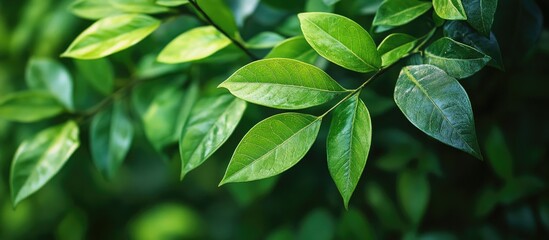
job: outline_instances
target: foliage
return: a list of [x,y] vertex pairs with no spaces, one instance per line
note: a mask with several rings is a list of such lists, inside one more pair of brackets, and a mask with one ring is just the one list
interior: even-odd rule
[[[547,99],[546,83],[534,82],[548,75],[543,65],[549,55],[541,10],[533,0],[341,0],[264,1],[212,0],[67,0],[55,5],[53,0],[31,0],[17,4],[0,3],[0,55],[7,58],[0,63],[0,138],[4,141],[0,154],[0,201],[6,208],[0,210],[0,238],[37,237],[40,233],[25,233],[20,227],[56,218],[59,226],[50,225],[42,232],[49,236],[57,226],[56,238],[115,238],[158,239],[183,238],[351,239],[394,238],[499,238],[508,234],[518,238],[534,238],[549,233],[549,199],[546,186],[548,129],[530,109],[542,109],[540,102]],[[113,225],[127,228],[99,233],[105,215]],[[50,212],[33,221],[34,209],[46,209]],[[522,14],[510,19],[504,17],[516,10]],[[509,21],[518,26],[508,30]]]

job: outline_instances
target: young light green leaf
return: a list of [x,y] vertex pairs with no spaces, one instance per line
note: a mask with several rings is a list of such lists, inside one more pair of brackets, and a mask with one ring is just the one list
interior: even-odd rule
[[333,116],[327,139],[327,155],[328,167],[330,174],[336,185],[343,199],[345,208],[348,208],[349,201],[356,187],[365,167],[371,143],[372,129],[370,117],[368,110],[362,101],[359,97],[359,93],[356,93],[350,98],[346,100],[334,110]]
[[187,124],[192,112],[193,107],[198,99],[200,92],[199,79],[193,79],[184,93],[184,95],[179,112],[178,117],[177,115],[176,133],[180,134],[178,141],[180,142],[183,136],[184,132],[183,130]]
[[445,37],[436,41],[425,49],[425,56],[424,63],[436,66],[442,69],[451,76],[459,79],[468,77],[474,74],[480,70],[490,61],[490,57],[465,44],[455,41],[450,38]]
[[417,171],[407,170],[402,172],[399,176],[398,181],[398,194],[401,206],[408,217],[412,222],[415,225],[419,224],[424,214],[428,204],[430,195],[430,186],[426,174]]
[[125,49],[134,45],[143,39],[155,30],[160,25],[160,21],[150,16],[138,14],[122,14],[101,19],[82,32],[71,44],[65,52],[60,56],[65,57],[70,57],[80,59],[94,59],[103,57]]
[[435,66],[425,64],[405,67],[401,71],[395,87],[394,98],[397,105],[411,123],[426,134],[450,146],[454,147],[470,154],[480,159],[482,159],[477,141],[474,124],[472,108],[466,92],[456,79],[448,75],[441,69]]
[[163,63],[180,63],[203,59],[213,54],[229,45],[231,41],[212,26],[206,26],[202,27],[198,27],[190,30],[180,35],[170,42],[160,53],[157,60]]
[[491,57],[491,61],[487,65],[495,67],[501,70],[504,70],[503,62],[498,42],[494,34],[492,32],[488,38],[480,34],[467,25],[467,23],[460,21],[448,21],[444,26],[444,35],[453,39],[459,42],[466,44],[475,48],[481,52]]
[[406,24],[428,11],[432,6],[431,2],[428,2],[416,0],[387,0],[382,3],[376,13],[373,23],[374,26],[398,26]]
[[250,39],[246,44],[247,47],[253,49],[257,49],[272,48],[285,39],[284,37],[276,33],[272,32],[261,32],[255,36]]
[[498,2],[498,0],[462,0],[463,4],[467,17],[467,22],[474,28],[486,37],[490,37],[491,28],[496,10]]
[[415,46],[417,39],[412,36],[406,34],[400,33],[395,33],[389,35],[382,41],[378,47],[378,51],[381,56],[382,62],[382,67],[388,66],[394,63],[413,49]]
[[495,173],[500,177],[505,180],[510,180],[513,176],[513,164],[512,155],[507,144],[506,143],[504,135],[498,127],[493,127],[490,132],[486,139],[485,145],[485,149],[486,155]]
[[207,14],[210,19],[222,29],[230,36],[238,40],[241,40],[240,34],[239,34],[235,19],[232,13],[228,7],[223,0],[193,0]]
[[310,107],[320,105],[347,91],[328,75],[323,71],[315,66],[294,60],[281,58],[273,58],[253,62],[240,69],[218,86],[226,88],[234,95],[249,102],[274,108],[287,109],[301,109]]
[[101,59],[89,60],[75,60],[76,67],[84,78],[96,89],[100,92],[105,95],[112,93],[114,86],[114,70],[110,62],[105,58],[99,58]]
[[73,84],[72,79],[67,69],[62,65],[54,60],[48,59],[33,58],[29,62],[26,69],[26,82],[30,89],[44,90],[50,93],[54,96],[68,109],[73,109]]
[[289,58],[301,61],[312,64],[315,62],[318,57],[318,55],[310,46],[307,42],[304,37],[299,36],[287,39],[277,45],[269,52],[265,58]]
[[246,102],[227,94],[219,96],[204,98],[197,102],[193,109],[189,119],[182,132],[182,137],[179,144],[182,164],[181,173],[181,180],[189,172],[199,166],[219,148],[230,136],[239,122],[246,108]]
[[378,70],[381,66],[381,59],[374,42],[370,35],[357,23],[343,16],[329,13],[302,13],[298,15],[303,33],[307,41],[315,51],[328,60],[338,65],[351,70],[364,73]]
[[105,177],[109,179],[113,178],[115,174],[122,164],[128,152],[132,142],[134,130],[131,120],[128,117],[121,102],[116,101],[113,106],[114,107],[105,110],[95,115],[91,122],[90,131],[90,144],[91,154],[96,167],[101,173]]
[[24,122],[33,122],[52,117],[62,113],[65,109],[63,105],[59,101],[59,100],[48,92],[34,90],[36,91],[28,91],[13,93],[0,98],[0,118],[13,121]]
[[137,13],[150,14],[161,13],[169,11],[169,8],[155,4],[156,0],[110,0],[111,4],[116,8],[128,13]]
[[24,199],[38,190],[48,182],[62,167],[79,145],[78,135],[79,131],[78,127],[75,122],[70,121],[63,124],[52,127],[41,131],[34,136],[22,142],[16,152],[11,166],[10,179],[12,202],[14,206]]
[[94,20],[123,13],[123,11],[115,8],[111,5],[111,0],[77,0],[72,3],[69,8],[72,13],[79,17]]
[[228,167],[220,185],[231,182],[241,182],[257,180],[273,176],[281,173],[294,166],[297,162],[303,158],[314,142],[320,128],[321,123],[321,119],[311,115],[296,113],[282,113],[268,118],[260,122],[251,129],[243,138],[237,147],[232,157]]
[[447,20],[466,20],[467,16],[463,7],[461,0],[433,0],[433,4],[435,11],[439,17],[440,17]]
[[157,4],[162,6],[166,6],[171,7],[178,6],[186,4],[190,3],[189,2],[189,0],[157,0],[156,3]]

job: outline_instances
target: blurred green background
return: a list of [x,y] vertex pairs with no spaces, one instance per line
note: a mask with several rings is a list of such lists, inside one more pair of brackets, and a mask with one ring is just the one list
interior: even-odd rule
[[[124,165],[113,180],[107,182],[96,170],[90,158],[88,124],[82,127],[81,146],[59,173],[45,187],[13,209],[9,197],[9,169],[16,147],[22,140],[58,120],[26,124],[0,121],[0,239],[549,239],[549,41],[549,23],[543,16],[549,16],[549,3],[545,0],[499,0],[493,31],[499,40],[506,71],[487,68],[470,78],[461,81],[471,98],[484,161],[480,161],[431,139],[408,123],[392,102],[392,92],[398,71],[390,71],[368,87],[363,96],[373,116],[373,143],[366,169],[346,211],[342,205],[340,196],[327,171],[325,149],[328,120],[323,124],[319,137],[312,149],[300,163],[280,176],[255,182],[217,186],[237,142],[252,125],[277,111],[250,105],[235,134],[214,156],[180,182],[179,178],[180,164],[175,143],[158,152],[146,139],[139,121],[135,120],[137,135]],[[73,16],[68,9],[71,0],[38,0],[16,1],[0,0],[0,95],[24,89],[25,67],[31,57],[55,58],[69,69],[74,79],[76,109],[86,109],[101,100],[101,95],[91,90],[72,60],[57,57],[76,36],[93,22]],[[295,14],[307,10],[329,10],[349,17],[369,28],[380,0],[340,0],[333,10],[317,1],[257,1],[227,0],[237,18],[243,38],[247,39],[262,31],[274,31],[286,37],[300,34]],[[116,79],[121,83],[134,71],[147,71],[151,61],[164,45],[180,33],[201,23],[189,13],[168,22],[137,46],[108,57],[115,67]],[[214,92],[217,84],[249,61],[243,56],[225,58],[198,63],[191,70],[188,64],[174,67],[182,76],[200,79],[203,92]],[[345,86],[355,86],[363,76],[320,61],[322,67]],[[387,33],[377,33],[374,38],[378,44]],[[154,97],[154,91],[139,96],[145,99]],[[417,36],[414,29],[404,29]]]

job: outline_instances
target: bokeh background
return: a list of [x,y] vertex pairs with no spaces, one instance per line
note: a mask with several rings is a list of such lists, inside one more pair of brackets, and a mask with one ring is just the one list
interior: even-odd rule
[[[180,165],[176,143],[158,151],[146,140],[138,118],[134,119],[137,135],[124,165],[115,178],[107,182],[96,170],[90,158],[88,124],[82,125],[81,147],[56,176],[42,189],[13,209],[9,195],[9,168],[17,145],[24,139],[57,120],[26,124],[8,122],[0,119],[0,239],[549,239],[549,23],[549,3],[545,0],[499,0],[493,31],[499,41],[506,70],[487,68],[470,78],[461,80],[472,101],[479,140],[485,160],[481,161],[431,139],[408,123],[392,102],[392,91],[399,69],[393,69],[369,86],[363,97],[373,116],[373,145],[363,176],[346,211],[327,170],[325,149],[328,121],[324,121],[319,137],[311,150],[301,162],[280,176],[255,182],[217,186],[238,141],[252,125],[278,111],[250,105],[236,132],[222,148],[203,165],[179,182]],[[85,109],[101,100],[101,95],[91,90],[72,60],[58,58],[74,38],[93,21],[75,17],[68,9],[71,0],[0,0],[0,96],[25,88],[25,68],[31,57],[45,57],[60,61],[71,73],[75,82],[76,109]],[[242,36],[247,39],[262,31],[272,31],[288,37],[300,34],[296,14],[305,11],[332,11],[349,17],[369,29],[380,0],[341,0],[332,8],[322,5],[322,1],[230,0],[229,4],[239,23]],[[188,29],[202,24],[188,11],[173,19],[137,46],[107,58],[115,65],[116,79],[122,79],[146,66],[169,40]],[[238,55],[198,63],[197,73],[189,74],[189,65],[177,66],[183,77],[199,77],[204,92],[220,91],[215,86],[250,60]],[[319,65],[346,87],[357,86],[365,77],[319,60]],[[378,44],[387,33],[377,33],[373,36]],[[145,100],[154,97],[154,91],[139,96]],[[420,30],[404,29],[418,36]],[[309,110],[316,114],[324,108]],[[159,120],[158,125],[170,124]]]

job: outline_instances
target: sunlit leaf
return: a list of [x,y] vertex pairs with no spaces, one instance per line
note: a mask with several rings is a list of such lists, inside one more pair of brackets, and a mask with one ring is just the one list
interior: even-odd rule
[[240,34],[239,34],[235,19],[232,13],[228,7],[223,0],[195,0],[202,10],[207,14],[210,19],[222,29],[230,36],[238,40],[241,40]]
[[110,0],[111,4],[117,9],[119,9],[125,12],[132,13],[139,13],[152,14],[165,12],[169,11],[169,8],[162,6],[156,4],[156,0]]
[[212,26],[206,26],[204,27],[198,27],[190,30],[180,35],[169,43],[161,52],[158,57],[158,61],[164,63],[177,63],[193,61],[205,58],[226,47],[232,42],[226,37]]
[[466,20],[467,16],[463,7],[461,0],[433,0],[433,4],[435,11],[439,17],[440,17],[447,20]]
[[176,6],[187,4],[189,3],[189,0],[157,0],[156,2],[158,5],[171,7]]
[[68,109],[73,109],[73,84],[72,79],[68,71],[64,66],[57,62],[49,59],[34,58],[30,60],[26,70],[26,82],[30,89],[44,90],[50,93],[54,96]]
[[320,128],[321,119],[311,115],[296,113],[283,113],[268,118],[260,122],[251,129],[243,138],[237,147],[232,157],[222,181],[220,185],[231,182],[241,182],[261,179],[273,176],[282,173],[293,166],[304,157],[314,142]]
[[59,102],[60,101],[49,92],[39,91],[28,91],[13,93],[0,98],[0,118],[13,121],[26,122],[32,122],[37,121],[55,116],[63,112],[66,108]]
[[403,25],[413,20],[428,11],[432,6],[431,2],[428,2],[416,0],[387,0],[382,3],[376,13],[373,23],[374,26],[378,25],[387,26],[398,26]]
[[368,32],[355,22],[343,16],[329,13],[302,13],[298,15],[303,33],[308,43],[322,56],[328,60],[338,65],[351,70],[359,72],[369,72],[377,70],[381,67],[381,59],[374,42]]
[[397,81],[394,93],[394,98],[397,105],[411,123],[426,134],[450,146],[454,147],[470,154],[482,160],[479,148],[476,135],[471,104],[466,92],[457,80],[448,75],[441,69],[431,65],[417,65],[403,68]]
[[261,32],[255,36],[250,39],[246,44],[247,47],[253,49],[257,49],[272,48],[285,39],[284,37],[276,33],[272,32]]
[[295,37],[287,39],[281,42],[277,45],[269,52],[265,58],[289,58],[301,61],[312,64],[317,60],[318,54],[310,46],[307,42],[304,37],[298,36],[300,37]]
[[111,0],[75,0],[70,6],[70,11],[74,14],[80,17],[88,19],[96,20],[98,19],[123,13],[123,11],[115,8],[111,5]]
[[401,33],[395,33],[389,35],[382,41],[378,47],[378,51],[381,56],[382,62],[382,66],[388,66],[394,63],[413,49],[416,43],[417,39],[409,35]]
[[318,105],[325,103],[342,93],[347,92],[337,82],[324,72],[315,66],[294,60],[281,58],[272,58],[253,62],[243,67],[218,86],[226,88],[234,95],[240,98],[253,103],[275,108],[286,109],[300,109]]
[[15,154],[11,167],[10,176],[10,180],[12,201],[14,206],[41,188],[58,172],[73,153],[79,147],[79,129],[75,122],[70,121],[65,123],[43,130],[20,144]]
[[80,34],[71,44],[68,48],[61,56],[82,59],[94,59],[103,57],[125,49],[134,45],[146,37],[156,29],[160,25],[160,21],[150,16],[137,14],[123,14],[104,18],[94,23]]

